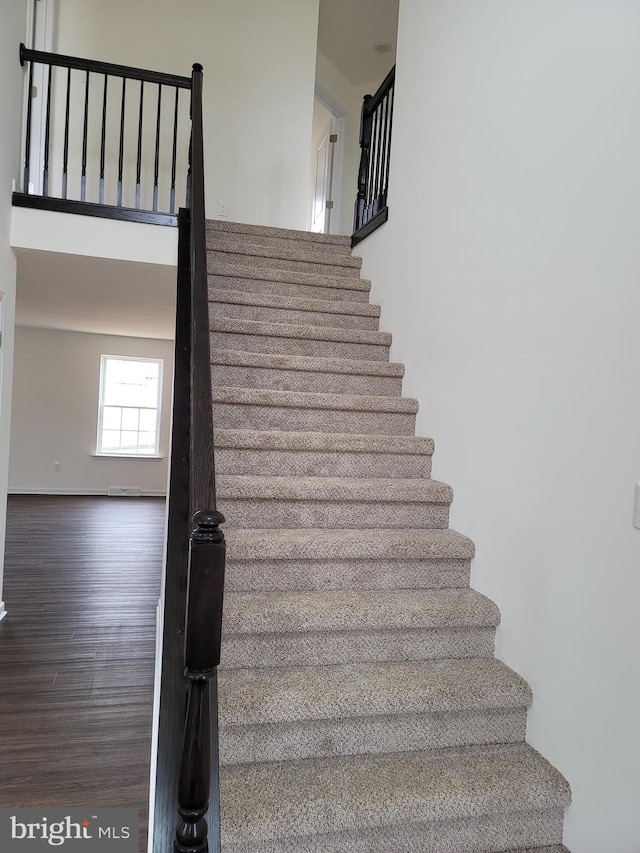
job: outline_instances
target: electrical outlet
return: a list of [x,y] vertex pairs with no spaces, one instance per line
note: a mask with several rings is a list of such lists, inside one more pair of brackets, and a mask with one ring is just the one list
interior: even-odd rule
[[59,471],[60,469],[60,463],[59,461],[55,461],[53,464],[53,470],[55,471]]
[[221,200],[219,203],[219,215],[225,217],[229,216],[228,215],[228,204],[226,200]]

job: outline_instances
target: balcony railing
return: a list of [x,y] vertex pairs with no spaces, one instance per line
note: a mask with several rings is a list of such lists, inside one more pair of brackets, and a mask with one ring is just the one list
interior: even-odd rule
[[358,193],[355,206],[354,232],[352,238],[353,247],[388,219],[387,194],[388,190],[395,78],[395,65],[374,95],[365,95],[362,107],[360,137],[361,157],[358,178]]
[[175,225],[177,208],[189,204],[187,187],[191,78],[30,49],[20,45],[20,62],[28,68],[24,161],[21,192],[14,194],[13,204],[123,219]]

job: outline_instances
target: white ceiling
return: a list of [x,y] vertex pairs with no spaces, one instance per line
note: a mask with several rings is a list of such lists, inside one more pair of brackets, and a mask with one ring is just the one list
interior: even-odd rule
[[[395,53],[399,0],[320,0],[318,39],[318,48],[342,73],[354,85],[384,78],[395,62]],[[380,54],[373,50],[373,44],[388,41],[392,46],[391,52]]]
[[32,250],[17,250],[18,264],[16,323],[20,325],[54,329],[161,339],[172,339],[174,335],[176,271],[171,267]]

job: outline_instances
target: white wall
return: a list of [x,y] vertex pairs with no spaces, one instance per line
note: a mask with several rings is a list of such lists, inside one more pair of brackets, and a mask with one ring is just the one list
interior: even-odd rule
[[435,438],[434,476],[455,486],[452,525],[477,541],[472,585],[496,601],[504,616],[498,636],[497,654],[529,680],[535,691],[527,736],[570,780],[575,800],[566,815],[566,845],[575,853],[637,853],[640,836],[638,733],[640,634],[640,531],[632,527],[634,484],[640,480],[640,389],[638,378],[640,307],[640,4],[626,0],[401,0],[389,222],[359,246],[366,276],[373,278],[372,300],[383,303],[383,329],[394,332],[393,358],[407,363],[405,393],[420,397],[419,432]]
[[[16,327],[12,427],[9,479],[9,491],[26,493],[35,492],[104,494],[109,487],[135,487],[152,494],[164,494],[166,490],[172,391],[173,345],[171,341]],[[120,459],[94,456],[96,444],[100,360],[101,354],[164,358],[160,446],[161,459]],[[52,464],[60,461],[60,471],[54,471]]]
[[204,65],[206,195],[208,216],[217,216],[221,199],[227,201],[230,220],[297,228],[306,227],[308,158],[311,137],[318,0],[192,0],[187,5],[181,0],[109,0],[58,0],[57,49],[61,52],[189,76],[193,61]]
[[362,102],[365,94],[374,94],[383,80],[353,85],[322,52],[318,51],[316,59],[316,91],[332,108],[335,115],[345,116],[344,125],[343,157],[341,186],[336,190],[341,194],[339,199],[334,191],[339,213],[339,221],[336,228],[336,233],[351,234],[353,230],[354,208],[357,191],[357,180],[360,158],[359,134]]
[[23,83],[23,73],[17,58],[19,44],[26,39],[26,2],[22,0],[10,0],[2,6],[0,33],[0,114],[5,118],[0,125],[0,293],[4,293],[4,331],[2,343],[2,373],[0,377],[0,619],[4,613],[2,601],[2,582],[4,554],[5,524],[12,384],[13,332],[15,309],[16,262],[9,245],[12,181],[19,178],[20,162],[19,148],[20,142],[20,117],[22,113]]

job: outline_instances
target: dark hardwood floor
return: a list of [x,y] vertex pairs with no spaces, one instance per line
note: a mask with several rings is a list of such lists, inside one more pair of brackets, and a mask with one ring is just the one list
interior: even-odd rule
[[0,806],[126,806],[140,809],[140,851],[145,850],[152,718],[156,608],[160,591],[165,517],[165,499],[145,498],[9,496],[4,596],[8,613],[0,625]]

